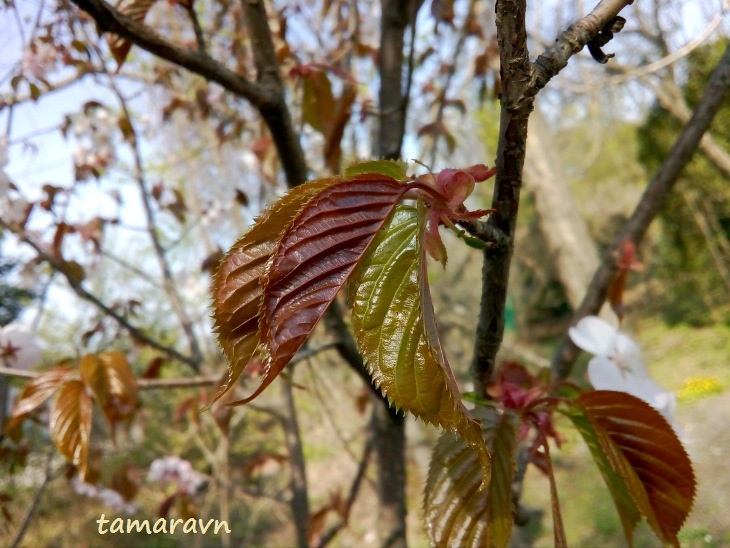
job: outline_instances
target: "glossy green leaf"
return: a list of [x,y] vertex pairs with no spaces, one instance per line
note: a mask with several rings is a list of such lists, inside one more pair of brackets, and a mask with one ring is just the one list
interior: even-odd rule
[[229,374],[227,380],[221,387],[212,402],[214,402],[224,395],[237,381],[254,354],[260,342],[259,329],[260,311],[263,299],[261,279],[268,264],[284,231],[308,201],[328,186],[334,183],[336,179],[319,179],[296,187],[267,208],[247,233],[235,243],[221,262],[213,280],[213,319],[219,342],[229,363]]
[[407,170],[408,164],[401,160],[375,160],[371,161],[364,161],[351,165],[344,170],[345,177],[353,177],[357,175],[368,174],[378,174],[395,179],[397,181],[403,181],[407,179]]
[[628,540],[638,519],[636,511],[643,515],[654,532],[664,543],[679,546],[677,536],[692,507],[696,489],[696,481],[690,460],[672,428],[660,413],[641,400],[623,392],[605,391],[594,391],[583,394],[575,401],[569,415],[589,445],[616,503]]
[[91,430],[92,402],[85,385],[81,380],[71,380],[66,382],[61,386],[50,415],[50,430],[54,443],[62,454],[78,468],[82,481],[86,473]]
[[424,517],[429,538],[434,546],[481,547],[508,546],[511,535],[513,522],[512,485],[515,468],[519,418],[511,412],[500,413],[493,408],[478,408],[474,413],[480,420],[484,438],[492,456],[492,473],[488,491],[480,490],[483,476],[478,456],[461,438],[452,433],[445,433],[437,444],[431,459],[424,499]]
[[269,354],[259,388],[244,401],[249,401],[263,391],[283,369],[302,345],[363,256],[366,250],[391,214],[407,187],[391,179],[376,175],[365,175],[329,186],[306,205],[281,238],[263,280],[264,297],[261,324],[261,338]]
[[399,206],[385,229],[377,236],[370,249],[359,265],[351,285],[350,296],[353,329],[367,367],[375,384],[395,407],[411,412],[426,421],[458,432],[479,454],[484,480],[489,481],[490,458],[478,424],[463,405],[455,379],[441,347],[428,287],[425,252],[422,243],[425,213],[410,206]]

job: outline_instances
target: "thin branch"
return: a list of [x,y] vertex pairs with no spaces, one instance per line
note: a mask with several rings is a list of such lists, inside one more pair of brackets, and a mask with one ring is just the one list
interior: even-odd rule
[[40,485],[36,491],[19,527],[12,544],[12,548],[17,548],[22,541],[25,535],[33,517],[39,505],[48,483],[54,478],[51,472],[51,467],[53,455],[53,451],[48,451],[43,479]]
[[123,14],[103,0],[70,0],[77,6],[88,13],[96,22],[100,32],[113,32],[158,57],[185,68],[207,80],[218,83],[227,90],[250,101],[255,108],[264,108],[270,106],[272,98],[266,90],[232,71],[221,63],[202,54],[174,44],[163,38],[149,27]]
[[306,472],[306,464],[304,456],[302,439],[298,421],[292,386],[291,382],[283,382],[282,387],[286,404],[286,419],[282,424],[289,453],[289,460],[291,469],[290,486],[292,493],[290,506],[292,511],[297,537],[297,546],[308,546],[308,533],[310,522],[310,512]]
[[291,188],[306,181],[308,172],[305,157],[300,143],[299,136],[293,125],[290,112],[286,104],[284,86],[279,69],[279,65],[265,7],[263,0],[241,0],[250,37],[253,55],[257,70],[257,80],[259,87],[265,91],[268,100],[265,104],[255,105],[270,131],[286,176],[287,186]]
[[325,548],[334,538],[339,531],[348,525],[350,511],[357,497],[368,466],[373,446],[372,440],[368,440],[363,451],[356,474],[351,485],[345,507],[345,514],[339,522],[334,525],[323,534],[318,544],[318,548]]
[[38,253],[38,257],[64,276],[71,289],[81,298],[91,303],[127,330],[135,339],[152,347],[183,363],[190,365],[194,370],[197,366],[197,362],[190,357],[182,354],[173,348],[164,345],[146,334],[138,328],[134,326],[124,317],[103,302],[96,296],[84,288],[81,281],[76,278],[63,263],[46,252],[23,232],[15,229],[0,218],[0,227],[13,232],[19,240],[29,245]]
[[129,129],[127,140],[133,153],[135,180],[139,189],[147,224],[147,229],[163,278],[164,289],[177,316],[188,342],[191,358],[194,363],[193,369],[198,372],[202,358],[202,354],[198,340],[194,332],[193,323],[188,314],[176,285],[167,256],[157,233],[157,225],[148,190],[137,133],[128,108],[126,100],[111,75],[107,75],[109,79],[109,84],[119,101]]
[[[172,389],[181,388],[195,388],[215,385],[221,382],[221,375],[214,375],[210,376],[200,376],[184,378],[158,379],[149,379],[137,378],[137,387],[141,390]],[[308,359],[324,351],[336,348],[338,341],[330,341],[312,348],[308,348],[297,352],[290,362],[291,365]],[[13,378],[27,380],[33,380],[42,372],[27,371],[19,369],[0,366],[0,377]]]
[[[390,159],[400,159],[403,138],[405,131],[406,110],[409,99],[404,95],[403,76],[403,65],[405,37],[405,31],[409,24],[415,25],[415,16],[423,0],[384,0],[382,3],[381,36],[378,60],[380,79],[379,102],[379,135],[374,147],[374,156]],[[410,86],[411,77],[407,75],[407,85]],[[408,86],[405,93],[409,93]]]
[[614,18],[627,6],[633,3],[633,0],[601,0],[591,13],[581,19],[558,36],[554,46],[542,53],[534,62],[535,70],[529,87],[533,96],[566,66],[571,57],[581,51],[586,44],[591,41],[606,24]]
[[188,14],[194,31],[198,48],[198,52],[203,56],[208,57],[204,34],[194,7],[194,2],[182,2],[181,4]]
[[[608,250],[593,278],[583,301],[573,317],[573,324],[586,315],[597,314],[606,299],[608,288],[618,270],[617,258],[620,247],[625,241],[632,241],[638,246],[645,234],[651,222],[657,214],[682,171],[698,148],[701,138],[711,124],[715,116],[730,94],[730,46],[713,72],[703,96],[689,121],[684,128],[662,165],[649,184],[634,212]],[[580,351],[566,334],[552,362],[553,375],[555,379],[563,379],[568,376]]]
[[[690,110],[680,90],[673,81],[666,82],[659,84],[652,79],[641,75],[639,79],[653,89],[662,108],[683,125],[687,123],[691,116]],[[705,156],[725,177],[730,179],[730,155],[714,138],[712,134],[708,131],[702,138],[699,146],[701,151]]]

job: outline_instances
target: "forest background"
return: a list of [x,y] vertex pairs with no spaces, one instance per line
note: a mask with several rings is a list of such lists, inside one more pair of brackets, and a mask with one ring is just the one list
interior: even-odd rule
[[[215,516],[234,524],[231,537],[195,542],[231,545],[380,545],[384,542],[383,481],[378,472],[385,409],[353,370],[342,366],[343,342],[336,329],[321,327],[286,379],[251,405],[198,412],[210,399],[226,367],[211,332],[209,285],[213,266],[270,200],[283,193],[289,174],[276,155],[277,144],[249,100],[133,46],[98,38],[96,25],[68,2],[3,3],[0,120],[3,136],[0,166],[11,185],[2,197],[1,322],[32,325],[44,354],[34,371],[89,354],[119,350],[142,381],[134,408],[111,421],[115,437],[95,415],[90,453],[98,471],[99,491],[83,494],[55,450],[43,421],[25,424],[22,441],[3,438],[0,502],[4,517],[0,542],[32,545],[129,544],[130,538],[96,537],[100,486],[118,491],[141,517],[159,514]],[[519,361],[535,371],[547,368],[600,261],[689,117],[728,44],[728,1],[640,0],[628,9],[627,26],[603,49],[617,53],[605,66],[581,52],[540,95],[530,122],[524,182],[501,357]],[[390,111],[383,104],[382,16],[390,3],[321,1],[265,4],[292,124],[306,156],[307,179],[329,175],[359,159],[386,156],[418,159],[435,170],[495,161],[499,115],[499,64],[492,2],[436,1],[410,4],[400,33],[403,65]],[[631,273],[624,299],[624,328],[640,342],[653,376],[679,396],[678,420],[697,471],[699,492],[693,513],[679,538],[688,545],[722,545],[730,541],[729,476],[720,473],[730,442],[727,426],[730,342],[730,106],[724,106],[639,248],[640,265]],[[141,20],[181,47],[225,60],[230,69],[248,76],[258,69],[254,33],[240,4],[221,0],[213,3],[145,2]],[[466,392],[473,388],[469,374],[480,285],[481,254],[452,237],[448,268],[432,267],[429,274],[445,348]],[[586,451],[567,429],[565,448],[554,455],[568,539],[575,545],[617,543],[622,525]],[[436,430],[406,418],[407,480],[403,504],[409,509],[404,537],[413,546],[427,545],[420,519],[421,491]],[[535,55],[593,7],[578,1],[527,3],[529,49]],[[524,543],[551,544],[547,480],[529,467],[522,499],[525,514]],[[193,494],[149,480],[148,469],[155,458],[181,456],[206,478],[207,487]],[[2,409],[5,414],[25,380],[3,378]],[[482,182],[471,198],[474,208],[490,206],[491,187]],[[583,359],[572,377],[585,386]],[[257,383],[254,370],[241,393],[249,393]],[[650,532],[641,529],[638,544],[654,542]],[[170,535],[169,545],[187,545],[190,539]],[[402,126],[402,144],[387,141]],[[161,545],[141,534],[133,543]]]

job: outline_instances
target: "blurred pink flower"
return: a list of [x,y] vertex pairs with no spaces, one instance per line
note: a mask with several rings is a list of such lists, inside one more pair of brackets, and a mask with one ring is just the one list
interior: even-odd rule
[[4,327],[0,328],[0,361],[3,366],[26,370],[30,370],[33,366],[39,362],[41,357],[41,349],[36,334],[28,327],[16,324],[9,324]]
[[595,389],[621,391],[634,396],[646,402],[662,414],[673,427],[676,399],[674,393],[663,389],[650,377],[644,363],[640,349],[636,342],[607,322],[596,316],[588,316],[581,319],[575,327],[570,328],[569,334],[574,343],[583,350],[594,355],[588,366],[588,378]]
[[151,463],[148,475],[148,481],[164,481],[176,484],[179,491],[186,493],[193,496],[206,482],[205,476],[194,470],[190,462],[175,456],[169,456],[160,459],[156,459]]

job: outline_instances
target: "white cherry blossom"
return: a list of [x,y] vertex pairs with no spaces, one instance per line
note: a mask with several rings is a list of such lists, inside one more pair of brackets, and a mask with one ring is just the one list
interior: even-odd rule
[[201,489],[206,482],[205,476],[194,470],[190,462],[175,456],[169,456],[162,458],[156,459],[151,463],[148,475],[148,481],[163,481],[172,483],[177,485],[178,489],[182,492],[193,495]]
[[41,355],[41,349],[35,332],[28,327],[17,324],[9,324],[4,327],[0,328],[0,364],[6,367],[10,367],[25,370],[29,370],[40,361]]
[[588,316],[581,319],[575,327],[570,328],[569,334],[574,343],[583,350],[594,355],[588,366],[588,378],[595,389],[621,391],[641,399],[656,409],[673,425],[676,402],[674,393],[663,389],[649,376],[639,347],[636,342],[607,322],[596,316]]

